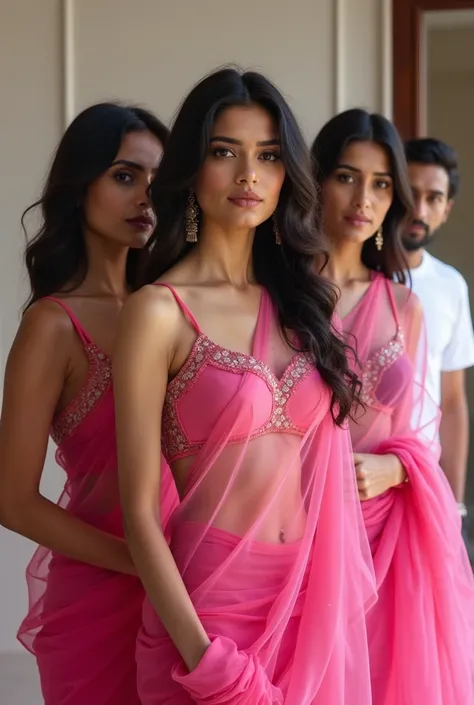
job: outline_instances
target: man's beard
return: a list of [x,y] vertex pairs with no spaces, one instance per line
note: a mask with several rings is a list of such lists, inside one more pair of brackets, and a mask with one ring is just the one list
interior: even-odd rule
[[415,252],[432,244],[435,238],[435,232],[430,232],[429,226],[424,221],[418,220],[414,220],[411,224],[421,227],[425,230],[425,234],[421,238],[418,234],[412,233],[409,231],[402,236],[402,241],[404,249],[408,252]]

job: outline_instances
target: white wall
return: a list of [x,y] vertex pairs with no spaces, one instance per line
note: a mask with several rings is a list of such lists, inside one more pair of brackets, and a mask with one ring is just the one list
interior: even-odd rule
[[[187,89],[205,73],[224,63],[234,62],[266,72],[285,91],[310,140],[332,113],[355,105],[390,112],[390,84],[384,83],[389,67],[390,0],[293,0],[280,3],[274,0],[239,0],[210,0],[171,2],[163,0],[37,0],[0,0],[0,85],[1,107],[0,153],[3,161],[0,173],[0,292],[1,296],[0,357],[2,367],[17,325],[19,308],[25,296],[20,256],[23,244],[19,223],[20,213],[38,193],[54,147],[67,121],[79,110],[96,101],[112,98],[135,101],[149,106],[165,119],[170,119]],[[0,650],[16,650],[15,633],[26,606],[23,572],[33,547],[26,541],[0,530],[0,557],[2,568],[0,614]],[[45,472],[45,492],[56,497],[61,485],[58,472],[50,459]]]

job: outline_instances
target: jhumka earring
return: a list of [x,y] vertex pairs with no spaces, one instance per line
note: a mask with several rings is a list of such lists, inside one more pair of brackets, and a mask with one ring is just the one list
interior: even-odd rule
[[382,226],[381,226],[376,235],[375,240],[375,244],[378,251],[381,251],[383,247],[384,242],[383,235],[383,230]]
[[275,240],[277,245],[281,245],[281,238],[279,233],[276,215],[275,211],[272,217],[273,219],[273,229],[275,237]]
[[185,220],[186,242],[193,243],[197,242],[198,230],[198,205],[194,193],[190,189],[188,197],[187,205],[185,213]]

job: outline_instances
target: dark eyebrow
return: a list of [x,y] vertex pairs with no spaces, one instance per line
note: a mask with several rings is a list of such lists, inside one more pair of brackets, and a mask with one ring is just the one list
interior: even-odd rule
[[[446,197],[446,193],[441,190],[431,189],[427,191],[430,196],[439,196]],[[421,192],[423,191],[415,186],[411,186],[411,189],[414,194],[418,194],[423,193]]]
[[[216,136],[210,139],[210,143],[217,142],[221,142],[239,146],[243,146],[243,143],[239,140],[232,138],[224,136]],[[280,146],[280,139],[270,139],[266,140],[257,142],[257,147],[274,146]]]
[[[361,173],[361,170],[347,164],[338,164],[335,169],[345,169],[350,171],[354,173]],[[374,172],[375,177],[376,176],[393,178],[391,173],[387,172]]]
[[123,165],[139,171],[145,171],[144,166],[136,162],[124,159],[119,159],[112,163],[111,167],[113,167],[119,165]]

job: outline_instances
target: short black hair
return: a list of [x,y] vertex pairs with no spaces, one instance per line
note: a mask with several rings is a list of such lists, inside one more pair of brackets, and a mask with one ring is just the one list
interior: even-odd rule
[[449,186],[448,197],[452,200],[458,193],[460,180],[458,166],[458,157],[456,152],[452,147],[440,140],[432,138],[420,138],[410,140],[405,142],[405,150],[406,158],[408,163],[417,163],[435,165],[443,168],[447,172],[449,179]]

